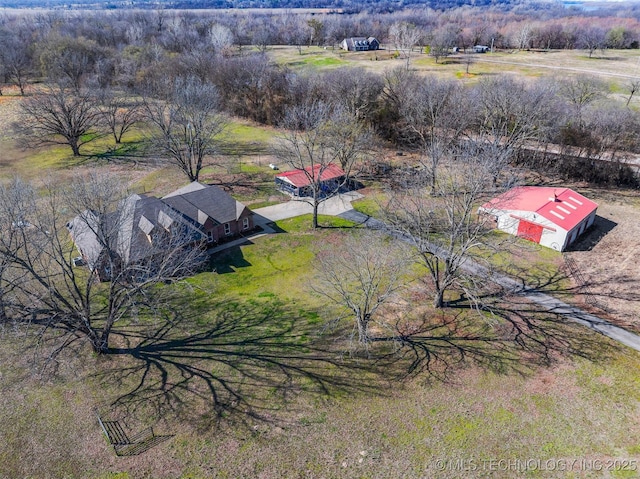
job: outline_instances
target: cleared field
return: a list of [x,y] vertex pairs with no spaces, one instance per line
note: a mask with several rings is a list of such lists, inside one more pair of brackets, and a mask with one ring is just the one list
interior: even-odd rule
[[608,191],[603,189],[589,188],[585,191],[591,198],[600,203],[596,225],[592,233],[576,245],[567,255],[576,261],[585,282],[579,290],[584,300],[589,295],[599,305],[600,313],[625,327],[640,333],[640,272],[636,259],[640,251],[640,191]]
[[[503,73],[527,77],[590,75],[597,76],[608,82],[613,91],[624,91],[627,81],[640,77],[640,53],[636,50],[608,50],[604,52],[596,51],[590,59],[587,52],[578,50],[530,51],[498,51],[494,53],[478,54],[454,54],[436,61],[433,57],[417,50],[411,54],[409,68],[416,71],[451,78],[457,78],[469,83],[477,82],[480,78]],[[273,47],[269,53],[275,61],[295,69],[316,69],[320,66],[328,66],[332,68],[344,66],[355,66],[379,73],[396,68],[405,68],[407,64],[406,58],[398,57],[392,49],[386,49],[370,52],[346,52],[337,48],[303,47],[300,54],[294,47]],[[469,74],[466,73],[466,60],[470,58],[472,62],[469,67]]]

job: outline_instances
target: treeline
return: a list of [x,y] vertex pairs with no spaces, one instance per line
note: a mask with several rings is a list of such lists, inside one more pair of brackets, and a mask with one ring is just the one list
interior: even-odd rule
[[[534,2],[519,0],[373,0],[365,3],[352,0],[335,0],[331,1],[311,0],[166,0],[161,3],[162,8],[169,9],[205,9],[228,8],[324,8],[334,8],[349,12],[391,12],[413,7],[427,7],[440,10],[470,5],[481,7],[497,6],[502,9],[507,10],[513,8],[548,9],[558,5],[556,2],[545,0]],[[58,8],[133,9],[157,9],[160,3],[154,0],[144,0],[135,2],[119,0],[55,0],[5,0],[3,6],[9,8]]]
[[[464,86],[457,80],[442,80],[413,73],[407,66],[381,75],[351,68],[320,72],[294,72],[272,62],[268,56],[269,31],[286,36],[305,25],[314,33],[305,39],[305,44],[326,36],[324,18],[299,15],[262,16],[224,15],[199,16],[192,13],[146,12],[114,13],[103,12],[83,14],[37,14],[19,17],[3,17],[0,29],[0,74],[4,85],[16,85],[24,95],[31,83],[45,83],[36,89],[48,91],[61,109],[67,108],[65,97],[80,99],[88,105],[103,103],[103,114],[90,116],[96,119],[113,110],[112,131],[128,109],[140,111],[135,98],[165,102],[185,84],[198,84],[203,92],[215,91],[215,108],[230,115],[244,117],[263,124],[281,126],[288,110],[309,103],[325,103],[350,114],[354,121],[373,129],[382,140],[420,150],[426,159],[438,156],[437,149],[464,138],[495,146],[511,159],[525,162],[542,154],[616,162],[626,153],[640,152],[640,121],[632,103],[640,82],[631,80],[614,96],[608,94],[607,85],[587,77],[519,81],[504,77],[489,77],[474,86]],[[382,17],[358,15],[349,17],[342,33],[349,28],[385,34]],[[485,29],[478,29],[469,44],[481,42],[489,28],[500,28],[500,23],[487,13]],[[608,175],[606,181],[622,184],[634,181],[631,174]],[[402,26],[408,18],[404,14],[388,16]],[[614,28],[632,32],[631,27],[618,25]],[[138,121],[138,114],[130,116],[127,122]],[[127,101],[114,102],[120,96]],[[625,19],[625,25],[636,25]]]
[[289,13],[272,14],[168,11],[25,12],[19,15],[0,15],[0,85],[17,85],[22,93],[26,84],[57,75],[56,69],[65,69],[67,76],[94,76],[102,85],[114,82],[132,86],[159,63],[196,63],[210,55],[227,57],[244,54],[248,47],[264,51],[271,45],[323,45],[334,49],[342,39],[352,36],[375,36],[387,48],[405,52],[428,47],[433,54],[444,55],[454,47],[465,49],[477,45],[491,45],[499,49],[525,49],[532,48],[561,49],[584,48],[591,53],[608,48],[637,48],[640,40],[640,21],[631,17],[601,17],[567,16],[558,19],[556,13],[538,12],[534,15],[465,8],[440,13],[427,9],[382,15],[359,14],[349,15],[317,15]]
[[81,42],[96,56],[121,54],[127,47],[141,48],[150,45],[169,53],[181,53],[185,50],[219,46],[217,34],[221,28],[227,29],[225,41],[228,46],[311,45],[335,47],[345,38],[353,36],[373,36],[379,39],[385,48],[395,48],[394,27],[403,23],[415,31],[415,45],[426,47],[445,38],[448,47],[467,48],[474,45],[492,45],[500,49],[575,49],[638,48],[640,36],[640,6],[611,12],[580,12],[552,3],[549,8],[540,10],[516,9],[504,11],[495,7],[486,9],[466,7],[440,11],[429,8],[411,9],[385,14],[298,13],[294,10],[276,12],[218,11],[186,11],[166,10],[144,11],[29,11],[0,15],[0,50],[7,51],[22,44],[19,54],[32,61],[34,68],[41,68],[40,56],[49,43],[54,43],[61,37]]

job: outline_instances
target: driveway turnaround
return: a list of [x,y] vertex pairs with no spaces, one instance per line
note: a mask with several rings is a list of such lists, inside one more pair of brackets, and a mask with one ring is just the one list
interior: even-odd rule
[[[291,199],[290,201],[283,203],[253,210],[255,214],[271,222],[311,213],[313,213],[313,206],[309,202],[299,199]],[[334,196],[320,203],[318,210],[319,214],[337,216],[349,210],[353,211],[351,201],[362,198],[362,194],[355,192],[349,192]]]
[[[254,216],[254,225],[260,227],[261,231],[209,249],[207,252],[211,254],[247,243],[250,239],[259,237],[268,234],[272,234],[276,231],[269,225],[275,221],[313,213],[313,206],[306,201],[293,199],[287,202],[253,210]],[[347,211],[354,211],[350,202],[364,196],[356,192],[349,192],[326,199],[319,206],[319,214],[326,215],[338,216]]]

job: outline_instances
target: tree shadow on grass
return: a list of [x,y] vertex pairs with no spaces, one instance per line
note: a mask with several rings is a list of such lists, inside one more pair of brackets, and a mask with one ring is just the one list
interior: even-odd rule
[[211,300],[199,300],[173,305],[173,317],[161,322],[156,329],[139,328],[120,335],[125,346],[113,351],[112,357],[124,359],[103,370],[98,378],[110,389],[122,391],[111,403],[112,410],[121,410],[122,414],[188,422],[198,429],[208,430],[224,418],[246,424],[251,420],[277,421],[278,411],[301,393],[324,396],[363,392],[381,394],[375,382],[360,379],[377,374],[368,365],[342,359],[322,338],[313,337],[317,328],[307,319],[276,302],[266,300],[219,304],[209,311]]
[[149,144],[144,141],[123,141],[122,143],[110,145],[106,147],[102,150],[88,153],[82,155],[84,163],[97,162],[104,162],[112,164],[156,165],[158,161],[153,155]]
[[[519,283],[522,291],[532,291],[550,294],[554,296],[576,304],[592,313],[603,314],[605,318],[619,325],[626,326],[620,319],[610,315],[615,313],[618,306],[632,305],[640,301],[640,282],[637,278],[626,275],[613,275],[608,277],[605,284],[595,278],[583,274],[578,265],[569,257],[565,257],[563,266],[550,265],[535,265],[527,267],[511,267],[509,273],[511,277]],[[589,248],[590,238],[586,237],[576,249]]]
[[393,344],[393,349],[379,359],[383,362],[394,363],[407,377],[422,374],[440,381],[448,381],[459,368],[472,364],[500,373],[527,374],[540,367],[549,367],[562,357],[579,357],[594,361],[607,360],[620,345],[559,314],[520,296],[518,292],[542,291],[552,291],[554,295],[575,294],[575,288],[563,286],[566,275],[556,269],[537,274],[538,281],[534,288],[529,287],[519,291],[510,291],[495,287],[471,299],[461,295],[459,299],[447,302],[447,307],[437,312],[431,310],[409,320],[400,320],[394,326],[392,336],[375,338],[379,341]]
[[555,264],[543,264],[545,263],[524,266],[510,265],[508,271],[508,276],[519,284],[522,290],[535,290],[541,292],[563,296],[574,295],[578,293],[578,289],[571,287],[571,278],[567,271]]
[[504,340],[496,330],[488,324],[479,322],[477,317],[472,319],[469,314],[449,310],[436,314],[426,314],[407,322],[397,322],[394,333],[390,336],[374,338],[374,342],[383,342],[388,345],[386,354],[379,355],[377,359],[379,366],[389,370],[396,370],[397,380],[421,375],[431,380],[446,382],[454,378],[460,369],[474,364],[487,369],[503,373],[512,372],[524,373],[527,368],[520,360],[519,356],[509,342]]

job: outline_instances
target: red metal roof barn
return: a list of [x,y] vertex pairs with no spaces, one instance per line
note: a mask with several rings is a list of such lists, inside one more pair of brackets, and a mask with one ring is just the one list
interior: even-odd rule
[[275,177],[275,182],[279,189],[294,196],[311,196],[310,184],[320,181],[321,190],[324,185],[329,190],[334,190],[343,182],[346,175],[344,171],[337,165],[331,163],[327,165],[317,164],[312,167],[308,167],[303,170],[299,169],[280,173]]
[[495,217],[498,229],[535,242],[558,251],[563,251],[579,237],[594,221],[598,205],[582,195],[568,188],[524,186],[511,189],[481,206],[478,211]]

